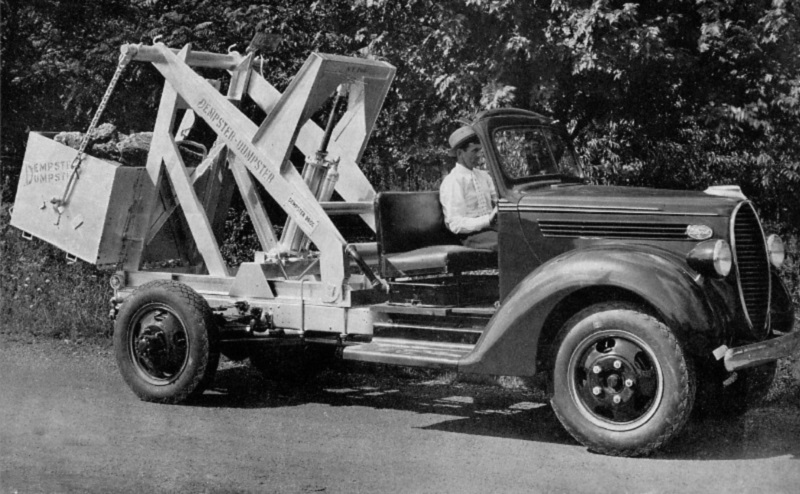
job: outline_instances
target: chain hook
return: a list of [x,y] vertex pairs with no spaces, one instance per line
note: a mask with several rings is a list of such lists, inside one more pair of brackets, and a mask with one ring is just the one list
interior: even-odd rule
[[68,198],[74,186],[75,182],[79,177],[80,167],[85,156],[85,152],[89,142],[107,105],[113,91],[119,79],[128,63],[136,56],[140,45],[125,45],[123,52],[120,56],[116,70],[105,92],[88,128],[81,141],[78,151],[71,165],[71,173],[61,197],[55,196],[51,200],[52,205],[58,216],[56,226],[60,223],[60,218],[67,204]]

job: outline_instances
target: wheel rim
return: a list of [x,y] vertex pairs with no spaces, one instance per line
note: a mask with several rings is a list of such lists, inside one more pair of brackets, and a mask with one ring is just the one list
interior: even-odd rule
[[572,354],[568,369],[570,392],[582,415],[592,423],[605,429],[616,431],[632,430],[646,423],[658,409],[663,396],[664,387],[662,370],[653,350],[641,339],[625,331],[607,330],[592,335],[581,343]]
[[177,313],[168,306],[163,304],[148,304],[139,309],[134,315],[131,320],[128,342],[128,348],[131,360],[137,373],[146,381],[151,384],[160,386],[170,384],[178,378],[188,362],[189,347],[188,336],[185,325]]

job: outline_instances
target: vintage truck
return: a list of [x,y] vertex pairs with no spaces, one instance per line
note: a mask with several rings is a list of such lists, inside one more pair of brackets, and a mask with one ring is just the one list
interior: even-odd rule
[[[462,373],[545,378],[555,413],[568,431],[591,450],[614,455],[644,455],[656,450],[680,432],[697,406],[710,411],[741,411],[764,395],[776,373],[776,360],[800,351],[791,300],[776,271],[785,255],[780,237],[765,234],[755,208],[735,186],[696,192],[591,185],[560,125],[548,118],[519,108],[483,111],[471,123],[485,151],[485,164],[499,191],[499,253],[467,248],[445,228],[437,191],[376,193],[357,166],[396,69],[385,62],[313,53],[283,94],[266,82],[255,54],[195,52],[188,46],[179,51],[158,45],[122,47],[126,60],[150,62],[166,79],[146,166],[128,167],[82,154],[33,132],[24,161],[35,179],[20,181],[11,223],[27,233],[51,242],[76,257],[116,271],[112,278],[115,353],[121,374],[138,397],[149,402],[178,403],[199,397],[212,381],[221,354],[235,360],[245,360],[277,380],[309,375],[330,358],[448,369]],[[251,262],[229,267],[219,250],[229,203],[238,189],[263,247]],[[216,138],[205,144],[201,165],[187,168],[179,145],[202,121]],[[339,215],[358,215],[374,233],[375,242],[352,243],[343,236],[333,220]],[[227,71],[227,94],[192,69]],[[264,112],[258,125],[240,109],[245,101]],[[324,130],[310,117],[330,107],[330,118]],[[302,172],[290,160],[299,151],[307,157]],[[269,200],[285,213],[285,218],[270,218]],[[178,267],[160,267],[177,257],[189,260]],[[272,223],[285,220],[280,239]]]

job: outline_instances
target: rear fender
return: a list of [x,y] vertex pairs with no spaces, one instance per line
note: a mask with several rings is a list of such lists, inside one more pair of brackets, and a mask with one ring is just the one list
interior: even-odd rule
[[[605,290],[611,300],[622,291],[630,293],[634,299],[646,302],[659,318],[695,349],[709,346],[703,340],[718,341],[721,330],[709,305],[709,301],[699,283],[702,278],[678,257],[663,250],[646,246],[612,246],[596,246],[596,247],[568,252],[544,264],[530,274],[517,285],[490,321],[472,353],[459,362],[459,372],[500,375],[530,376],[536,372],[537,351],[546,320],[557,305],[567,297],[580,290],[591,288],[599,292],[601,301]],[[587,304],[599,301],[596,295]]]

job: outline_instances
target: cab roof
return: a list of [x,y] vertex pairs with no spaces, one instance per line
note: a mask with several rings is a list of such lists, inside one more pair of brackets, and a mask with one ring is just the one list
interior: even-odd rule
[[553,119],[532,111],[515,108],[500,108],[496,109],[485,110],[479,113],[474,120],[473,124],[486,119],[505,116],[512,117],[527,117],[536,119],[545,124],[551,124],[556,122]]

